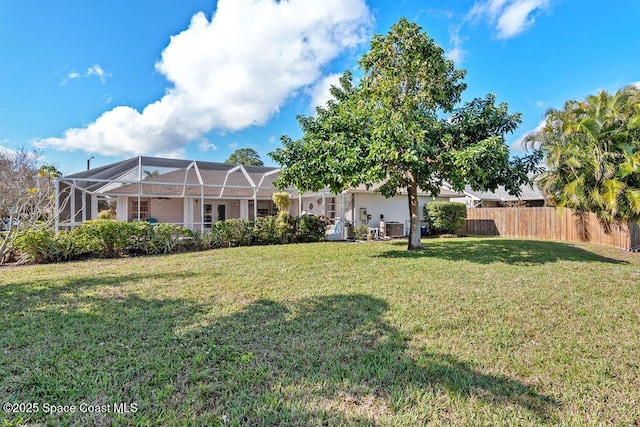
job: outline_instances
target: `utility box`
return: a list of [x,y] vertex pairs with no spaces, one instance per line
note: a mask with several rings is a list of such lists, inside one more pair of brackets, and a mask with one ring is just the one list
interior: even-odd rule
[[386,226],[385,235],[392,238],[397,237],[403,237],[404,235],[404,227],[402,223],[394,222],[386,222]]

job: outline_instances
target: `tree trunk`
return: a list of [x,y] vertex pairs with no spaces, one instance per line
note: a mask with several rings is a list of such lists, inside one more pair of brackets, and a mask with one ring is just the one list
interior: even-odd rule
[[421,239],[420,220],[419,211],[418,194],[417,184],[412,179],[408,189],[408,198],[410,217],[410,226],[409,235],[408,250],[417,250],[422,248]]

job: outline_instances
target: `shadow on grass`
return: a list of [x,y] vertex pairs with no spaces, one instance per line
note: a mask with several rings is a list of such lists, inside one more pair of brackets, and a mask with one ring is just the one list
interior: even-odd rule
[[406,335],[383,320],[389,305],[382,300],[365,295],[335,295],[280,302],[268,300],[254,301],[241,310],[209,321],[215,309],[204,303],[178,299],[145,299],[130,295],[119,298],[78,295],[51,295],[46,308],[41,300],[24,300],[23,312],[13,311],[0,327],[0,394],[10,401],[48,402],[61,405],[85,403],[101,405],[123,402],[137,402],[138,412],[131,414],[67,414],[54,417],[41,413],[19,419],[9,419],[9,423],[98,424],[179,424],[220,425],[226,422],[242,425],[353,425],[400,424],[408,419],[424,422],[446,422],[451,413],[459,419],[483,402],[487,422],[499,419],[529,419],[536,424],[553,423],[557,401],[528,385],[509,377],[489,374],[451,354],[421,353],[415,358],[409,355]]
[[389,258],[434,258],[455,261],[462,260],[481,264],[502,263],[518,265],[536,265],[563,261],[596,262],[622,264],[626,262],[602,256],[588,251],[571,244],[529,240],[507,239],[462,239],[430,239],[423,242],[423,250],[406,251],[406,242],[396,242],[389,245],[394,248],[377,255],[378,257]]
[[[208,409],[213,412],[227,414],[232,421],[245,425],[278,424],[368,425],[397,423],[404,415],[425,421],[434,416],[437,399],[453,394],[465,400],[481,400],[499,413],[529,417],[542,421],[551,421],[555,400],[516,380],[507,377],[487,374],[450,354],[425,353],[416,361],[408,355],[406,341],[408,337],[384,321],[383,317],[388,308],[384,301],[365,295],[337,295],[304,299],[286,305],[268,300],[258,300],[241,311],[222,319],[207,329],[211,336],[208,357],[201,361],[198,371],[215,372],[219,379],[214,381],[206,372],[201,379],[208,383],[199,400],[203,402],[219,402]],[[457,410],[449,407],[445,412]],[[427,401],[418,402],[428,396]]]

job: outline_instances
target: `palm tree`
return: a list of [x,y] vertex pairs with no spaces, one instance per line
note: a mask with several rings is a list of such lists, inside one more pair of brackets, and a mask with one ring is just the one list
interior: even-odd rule
[[567,101],[562,110],[549,110],[546,115],[546,121],[543,129],[528,136],[525,140],[526,144],[540,149],[544,154],[548,170],[539,176],[539,182],[543,190],[556,205],[572,208],[577,212],[578,222],[585,220],[585,212],[595,212],[604,228],[609,231],[612,224],[621,221],[640,221],[640,89],[629,85],[612,95],[604,91],[588,97],[583,101]]

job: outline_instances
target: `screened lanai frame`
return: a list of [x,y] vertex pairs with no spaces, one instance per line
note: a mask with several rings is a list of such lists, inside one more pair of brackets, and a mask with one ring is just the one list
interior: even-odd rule
[[[86,220],[97,216],[98,197],[115,197],[120,195],[128,199],[137,199],[137,211],[133,220],[143,220],[141,209],[142,199],[151,197],[160,199],[177,198],[200,199],[199,208],[200,221],[190,221],[190,225],[205,232],[205,199],[247,200],[244,214],[248,215],[248,201],[253,200],[253,217],[258,218],[258,200],[270,200],[273,192],[280,191],[272,184],[281,169],[270,167],[231,165],[211,162],[140,156],[60,178],[56,181],[56,220],[55,226],[56,231],[63,227],[76,227]],[[285,190],[298,200],[298,215],[302,214],[302,194],[291,186]],[[61,210],[60,202],[64,193],[73,195],[65,205],[66,211]],[[323,201],[328,193],[324,192],[307,193],[303,196],[321,197]],[[68,220],[60,219],[68,210]],[[183,214],[183,222],[174,224],[185,226]],[[207,175],[207,179],[203,179],[203,175]],[[209,182],[212,178],[217,182]]]

